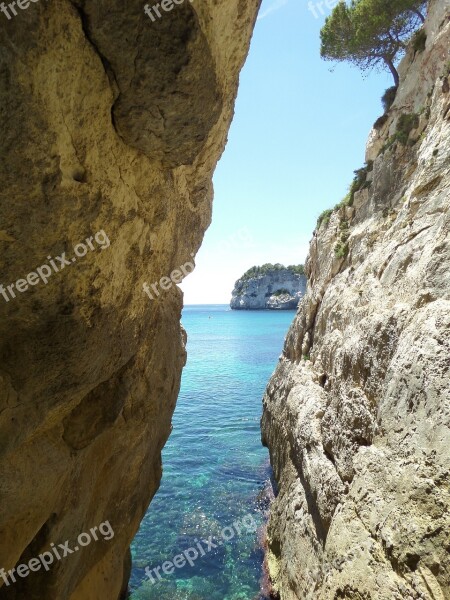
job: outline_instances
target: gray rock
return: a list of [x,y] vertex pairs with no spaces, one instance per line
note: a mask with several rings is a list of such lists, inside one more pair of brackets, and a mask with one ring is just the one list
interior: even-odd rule
[[283,355],[265,393],[262,426],[263,442],[268,445],[280,492],[272,506],[268,532],[268,563],[273,585],[282,600],[332,600],[343,598],[358,600],[443,600],[450,597],[450,467],[450,195],[450,138],[449,99],[438,79],[448,59],[450,41],[449,2],[432,1],[427,26],[427,48],[421,56],[407,55],[401,67],[403,78],[390,119],[398,118],[399,111],[414,112],[418,101],[430,109],[423,136],[415,145],[398,146],[375,158],[372,186],[357,198],[354,214],[349,216],[348,256],[338,259],[333,252],[344,216],[339,210],[315,233],[307,263],[308,289],[287,337]]
[[292,270],[281,265],[271,265],[272,268],[259,267],[257,273],[249,276],[248,272],[236,282],[230,304],[231,308],[237,310],[260,310],[264,309],[279,310],[293,310],[297,308],[299,302],[306,292],[306,279],[305,275],[297,273]]

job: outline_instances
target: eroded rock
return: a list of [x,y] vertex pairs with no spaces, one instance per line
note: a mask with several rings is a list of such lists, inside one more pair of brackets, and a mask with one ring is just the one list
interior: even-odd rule
[[[232,0],[219,4],[212,0],[179,5],[153,24],[138,1],[54,1],[33,3],[9,20],[2,14],[0,37],[1,217],[0,249],[2,261],[0,282],[5,286],[17,281],[65,251],[70,263],[47,280],[0,299],[0,460],[2,476],[0,486],[0,565],[9,570],[47,550],[51,543],[62,543],[108,520],[114,529],[114,540],[96,542],[54,564],[49,572],[32,573],[9,587],[0,579],[0,598],[36,600],[115,600],[124,589],[129,571],[128,548],[161,478],[160,452],[168,437],[185,357],[184,335],[179,325],[182,297],[175,285],[152,303],[142,289],[143,282],[155,282],[189,260],[199,246],[211,217],[212,173],[225,144],[238,84],[238,75],[247,52],[259,2]],[[74,246],[103,230],[111,244],[103,249],[97,244],[73,264]]]

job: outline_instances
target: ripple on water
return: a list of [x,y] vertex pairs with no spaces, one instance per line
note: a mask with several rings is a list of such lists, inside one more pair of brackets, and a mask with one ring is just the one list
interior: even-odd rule
[[266,384],[275,367],[293,313],[273,312],[233,312],[224,307],[187,307],[183,314],[183,323],[188,333],[188,362],[183,374],[181,391],[173,421],[174,430],[163,453],[164,474],[160,490],[155,497],[132,546],[133,568],[131,582],[132,600],[267,600],[261,590],[263,555],[259,531],[245,531],[194,562],[194,566],[187,565],[153,584],[145,576],[145,567],[155,568],[196,544],[196,540],[220,537],[223,528],[251,513],[260,528],[263,524],[271,488],[266,449],[261,446],[259,424],[262,396]]

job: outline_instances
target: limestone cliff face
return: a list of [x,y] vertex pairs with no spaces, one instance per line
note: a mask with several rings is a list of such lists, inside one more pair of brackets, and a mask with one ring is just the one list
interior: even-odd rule
[[[36,600],[116,600],[126,585],[129,546],[161,478],[160,452],[169,434],[185,356],[184,336],[180,327],[181,291],[174,285],[152,303],[142,289],[143,282],[153,283],[187,262],[197,250],[211,218],[212,172],[224,147],[238,85],[238,75],[247,52],[259,2],[251,0],[184,2],[153,23],[143,12],[143,3],[136,1],[54,0],[29,4],[9,20],[1,13],[0,95],[1,159],[0,284],[15,284],[10,295],[0,297],[0,567],[10,569],[67,540],[75,541],[78,535],[108,519],[115,532],[113,541],[97,541],[56,563],[47,574],[41,569],[7,587],[0,578],[0,598]],[[103,229],[111,244],[93,249],[50,277],[47,284],[18,282],[53,257],[74,257],[74,247]]]
[[[272,507],[268,533],[268,564],[274,587],[282,600],[334,600],[342,597],[355,600],[450,599],[450,498],[449,494],[450,400],[450,98],[448,79],[450,72],[450,2],[437,0],[430,4],[425,52],[414,55],[410,49],[402,64],[402,85],[382,131],[371,134],[367,158],[375,160],[365,188],[356,194],[353,207],[342,208],[321,224],[312,240],[307,264],[308,290],[288,334],[284,351],[264,397],[263,441],[268,445],[280,492]],[[400,114],[415,114],[406,145],[395,137]]]
[[274,265],[266,266],[260,267],[254,267],[235,283],[230,304],[231,308],[237,310],[260,310],[264,309],[279,310],[291,310],[296,309],[306,290],[306,275],[297,272],[291,268],[286,268],[281,265]]

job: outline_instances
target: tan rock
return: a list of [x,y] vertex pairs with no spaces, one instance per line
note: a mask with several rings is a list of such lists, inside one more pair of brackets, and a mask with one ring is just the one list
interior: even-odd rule
[[0,65],[1,177],[1,282],[8,286],[63,252],[73,257],[73,246],[103,229],[111,244],[102,251],[97,247],[64,269],[6,302],[0,296],[0,462],[2,473],[0,485],[0,566],[9,569],[38,555],[53,543],[74,542],[79,534],[108,520],[115,531],[114,540],[95,542],[54,565],[49,572],[32,573],[11,586],[0,587],[0,598],[36,600],[116,600],[123,589],[129,545],[162,477],[160,453],[168,437],[185,357],[184,336],[179,324],[183,295],[174,285],[152,303],[142,290],[143,282],[154,283],[186,262],[197,250],[211,218],[212,173],[225,144],[238,84],[238,75],[247,52],[259,2],[244,0],[185,2],[154,23],[144,14],[142,2],[53,1],[33,3],[10,21],[2,20]]

